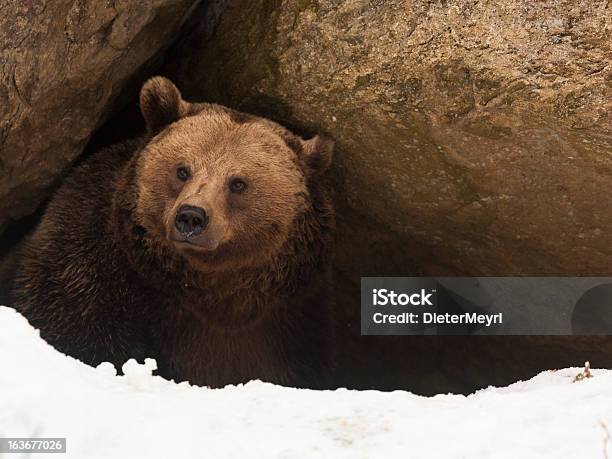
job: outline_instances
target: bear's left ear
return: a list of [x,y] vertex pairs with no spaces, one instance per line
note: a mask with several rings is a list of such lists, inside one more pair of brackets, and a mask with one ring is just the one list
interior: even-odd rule
[[158,76],[150,79],[143,85],[140,94],[140,108],[146,124],[147,132],[151,135],[155,135],[168,125],[176,121],[188,113],[190,104],[183,100],[179,91],[171,81],[163,77]]
[[308,140],[302,142],[302,160],[307,167],[311,175],[316,175],[321,174],[327,170],[331,164],[333,156],[334,143],[335,143],[333,139],[324,135],[318,135]]

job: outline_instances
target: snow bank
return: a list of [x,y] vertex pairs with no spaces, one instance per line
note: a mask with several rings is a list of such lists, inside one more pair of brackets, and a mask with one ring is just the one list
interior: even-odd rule
[[490,388],[469,396],[443,395],[427,398],[400,391],[391,393],[340,390],[326,392],[291,389],[258,382],[217,390],[172,383],[151,375],[152,361],[143,366],[130,361],[125,365],[126,376],[118,377],[109,363],[94,369],[59,353],[42,341],[22,316],[7,307],[0,307],[0,437],[67,437],[67,453],[63,457],[86,458],[238,458],[263,457],[295,458],[488,457],[599,457],[612,456],[612,439],[606,440],[606,427],[612,433],[612,371],[593,369],[593,378],[573,383],[577,368],[542,373],[528,382],[520,382],[505,388]]

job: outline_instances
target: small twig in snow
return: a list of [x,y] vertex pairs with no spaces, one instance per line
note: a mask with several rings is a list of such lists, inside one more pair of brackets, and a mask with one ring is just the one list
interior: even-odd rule
[[573,382],[577,382],[583,380],[583,379],[592,378],[593,376],[590,371],[590,362],[586,361],[582,372],[575,376]]

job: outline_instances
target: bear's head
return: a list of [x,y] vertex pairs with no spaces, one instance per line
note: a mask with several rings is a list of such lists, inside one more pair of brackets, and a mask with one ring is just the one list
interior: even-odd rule
[[137,199],[135,205],[136,219],[151,237],[162,241],[182,256],[211,268],[226,265],[231,259],[231,266],[248,265],[268,258],[281,248],[289,236],[297,217],[305,212],[310,205],[309,186],[331,164],[333,141],[320,135],[306,141],[272,121],[234,111],[218,105],[189,103],[183,100],[177,88],[166,78],[156,77],[146,82],[141,91],[140,104],[148,133],[148,141],[138,157],[136,167]]

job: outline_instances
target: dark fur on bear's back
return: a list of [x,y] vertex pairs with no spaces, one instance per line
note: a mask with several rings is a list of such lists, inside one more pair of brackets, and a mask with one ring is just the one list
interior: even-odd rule
[[[98,152],[72,171],[51,201],[37,229],[23,249],[16,277],[13,303],[41,333],[42,337],[59,350],[92,365],[108,360],[119,368],[129,358],[156,358],[161,376],[216,387],[256,379],[294,386],[321,387],[331,363],[332,333],[329,294],[329,270],[334,222],[333,209],[317,177],[306,177],[306,193],[308,202],[292,219],[282,246],[268,251],[261,263],[249,263],[249,254],[200,265],[174,251],[168,242],[151,233],[135,216],[140,194],[140,157],[159,130],[152,130],[148,135]],[[288,131],[270,124],[293,151],[302,147]],[[207,110],[218,111],[238,125],[243,119],[224,107],[208,106]],[[266,233],[260,236],[262,251],[267,247]],[[301,164],[300,151],[295,151],[297,164]]]

